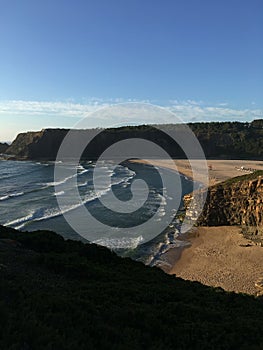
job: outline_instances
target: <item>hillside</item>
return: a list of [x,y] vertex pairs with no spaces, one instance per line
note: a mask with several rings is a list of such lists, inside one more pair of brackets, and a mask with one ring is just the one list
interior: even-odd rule
[[189,282],[167,275],[157,268],[151,268],[130,260],[118,257],[105,248],[74,241],[64,241],[62,237],[50,232],[21,233],[11,229],[0,227],[0,349],[77,349],[120,349],[166,349],[261,349],[263,345],[262,337],[263,327],[263,304],[261,299],[248,296],[225,292],[221,289],[207,287],[195,282]]
[[[263,120],[256,120],[250,123],[230,122],[190,123],[189,126],[195,134],[204,150],[206,157],[210,158],[233,159],[263,159]],[[131,138],[142,138],[153,142],[161,146],[171,157],[178,158],[185,158],[185,154],[173,140],[168,135],[152,126],[133,126],[102,130],[95,138],[98,131],[94,129],[86,130],[75,130],[76,140],[94,139],[85,150],[82,157],[88,159],[95,159],[109,146],[118,141]],[[47,129],[37,132],[30,132],[19,134],[12,144],[6,151],[6,153],[20,159],[36,159],[55,160],[60,144],[69,130],[65,129]],[[169,132],[178,133],[182,138],[183,129],[178,125],[169,124],[162,126],[163,130]],[[126,158],[135,157],[142,151],[134,145],[134,149],[126,150]]]

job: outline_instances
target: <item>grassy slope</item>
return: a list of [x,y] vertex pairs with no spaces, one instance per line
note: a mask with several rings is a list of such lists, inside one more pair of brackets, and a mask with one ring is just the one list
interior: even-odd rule
[[[262,335],[263,329],[263,301],[249,296],[227,293],[220,289],[205,287],[198,283],[184,281],[165,274],[157,268],[150,268],[129,259],[122,259],[104,248],[72,241],[65,241],[58,235],[49,232],[21,233],[0,226],[0,350],[9,349],[112,349],[116,350],[123,349],[248,349],[263,349]],[[2,239],[11,237],[22,245],[14,248],[13,243]]]

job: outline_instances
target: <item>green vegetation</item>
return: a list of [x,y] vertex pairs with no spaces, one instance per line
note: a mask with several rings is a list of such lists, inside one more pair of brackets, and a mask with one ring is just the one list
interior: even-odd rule
[[255,120],[250,123],[246,122],[245,123],[237,122],[221,122],[199,123],[194,123],[188,124],[196,135],[204,149],[205,153],[207,157],[212,157],[244,159],[250,159],[254,158],[258,159],[262,159],[263,155],[263,119]]
[[219,186],[230,185],[237,182],[253,180],[260,176],[263,176],[263,170],[257,170],[253,172],[252,173],[246,174],[232,178],[228,179],[221,183],[214,186]]
[[0,349],[39,349],[78,349],[112,349],[117,350],[156,349],[263,349],[262,335],[263,329],[263,301],[249,296],[225,292],[221,289],[206,287],[198,283],[185,281],[165,274],[157,268],[150,268],[129,259],[120,258],[105,248],[74,241],[65,241],[55,233],[40,231],[32,233],[22,233],[0,226]]

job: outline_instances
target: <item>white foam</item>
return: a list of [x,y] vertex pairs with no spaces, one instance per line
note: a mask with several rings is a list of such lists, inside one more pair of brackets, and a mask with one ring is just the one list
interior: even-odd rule
[[30,212],[30,213],[23,217],[16,219],[12,221],[10,221],[4,224],[4,226],[13,226],[15,225],[24,223],[32,219],[33,219],[34,215],[34,212]]
[[10,194],[10,197],[15,197],[20,196],[24,194],[24,192],[20,192],[16,193]]
[[[23,228],[28,222],[41,221],[46,220],[60,216],[66,213],[76,209],[79,207],[97,199],[108,193],[113,185],[124,183],[134,177],[136,173],[128,170],[128,176],[120,179],[117,176],[115,180],[113,177],[110,186],[101,186],[101,189],[90,193],[83,198],[81,202],[71,204],[65,206],[61,208],[56,207],[52,208],[39,208],[33,211],[29,212],[24,216],[5,223],[6,226],[10,226],[19,229]],[[81,164],[77,168],[82,171],[65,178],[60,181],[56,182],[52,182],[46,183],[46,187],[58,185],[63,184],[73,177],[84,174],[90,170],[84,168]],[[121,241],[109,243],[112,246],[134,247],[139,244],[137,241],[131,241],[124,239],[121,244]],[[20,192],[9,195],[5,195],[0,197],[0,201],[6,199],[24,194],[25,193]],[[66,193],[63,191],[56,191],[53,195],[62,196]],[[88,185],[88,182],[78,185],[79,187]],[[108,169],[110,175],[113,171],[107,168]]]
[[104,195],[108,193],[111,189],[111,186],[104,188],[100,190],[98,190],[95,192],[90,193],[89,195],[85,197],[83,203],[86,204],[87,204],[87,203],[100,198]]
[[79,184],[78,183],[78,187],[83,187],[87,186],[88,182],[83,183]]
[[85,168],[81,165],[79,165],[75,168],[79,170],[84,170]]
[[47,209],[44,211],[42,216],[38,217],[35,218],[34,221],[42,221],[63,215],[63,214],[76,208],[80,205],[78,204],[70,206],[66,207],[65,206],[62,210],[55,208]]
[[88,172],[90,170],[88,169],[83,168],[84,170],[80,171],[82,172],[76,173],[63,179],[59,181],[50,182],[43,184],[46,185],[47,187],[51,187],[60,185],[64,184],[69,180],[77,176],[83,175],[83,174]]
[[160,218],[164,216],[166,215],[166,211],[165,208],[167,204],[166,198],[160,194],[158,192],[157,195],[161,200],[160,207],[159,205],[158,211],[158,215],[159,219],[156,220],[159,221],[160,221]]
[[159,259],[157,259],[152,262],[151,266],[155,266],[160,268],[165,267],[171,268],[172,266],[167,260],[162,257]]
[[178,236],[178,230],[173,231],[175,232],[170,232],[165,234],[163,238],[163,241],[156,244],[155,246],[151,247],[151,253],[148,257],[146,262],[146,265],[154,266],[158,265],[163,264],[163,263],[165,259],[165,255],[164,254],[171,249],[176,248],[182,247],[189,246],[190,243],[187,241],[183,241],[176,239]]
[[14,229],[18,230],[22,229],[25,225],[26,224],[20,224],[22,225],[15,226]]
[[143,242],[143,238],[140,234],[140,236],[132,238],[128,237],[116,238],[103,238],[96,240],[93,241],[93,243],[100,245],[105,246],[111,249],[135,249],[139,244]]
[[0,201],[3,201],[9,199],[13,197],[16,197],[24,195],[24,192],[16,192],[18,193],[7,194],[1,197],[0,196]]
[[156,266],[165,265],[167,264],[164,254],[171,249],[189,246],[190,244],[189,242],[183,241],[175,240],[175,242],[171,244],[162,244],[160,249],[159,249],[157,254],[155,254],[151,255],[146,264],[152,266]]
[[63,191],[58,191],[60,192],[56,192],[55,191],[54,196],[59,196],[65,194],[65,192]]
[[[96,193],[91,194],[83,199],[82,202],[73,204],[59,208],[47,208],[49,209],[40,208],[32,212],[32,211],[27,215],[9,222],[5,223],[5,226],[10,226],[19,229],[23,228],[29,221],[42,221],[60,216],[71,211],[76,209],[83,205],[87,204],[87,203],[97,199],[108,192],[111,188],[106,188],[105,190],[99,191]],[[59,193],[59,195],[63,195],[62,191],[57,193]]]

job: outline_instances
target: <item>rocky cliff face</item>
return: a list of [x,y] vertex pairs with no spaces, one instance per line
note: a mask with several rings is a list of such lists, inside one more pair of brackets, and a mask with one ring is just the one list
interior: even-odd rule
[[34,132],[20,133],[8,149],[5,154],[12,155],[16,158],[25,159],[43,159],[54,160],[60,145],[68,130],[62,129],[50,129],[44,130],[44,129],[38,132]]
[[[119,141],[135,138],[145,139],[156,143],[170,154],[176,156],[185,157],[184,153],[174,140],[163,132],[149,126],[139,126],[137,127],[123,127],[123,128],[99,130],[100,129],[71,130],[71,140],[69,148],[67,152],[69,158],[75,158],[75,150],[79,149],[80,145],[85,145],[82,155],[82,159],[95,159],[101,155],[106,149]],[[19,134],[6,153],[15,158],[37,160],[55,160],[60,146],[64,138],[69,131],[68,129],[45,129],[38,132],[29,132]],[[128,147],[114,150],[113,157],[122,157],[131,158],[147,154],[147,150],[142,150],[139,144],[133,142],[133,145]],[[148,154],[152,153],[150,147]]]
[[0,154],[3,153],[5,153],[9,146],[7,143],[0,143]]
[[[189,209],[187,213],[187,219],[191,220],[195,218],[195,212],[202,198],[207,194],[207,198],[201,215],[197,220],[197,225],[202,226],[213,226],[240,225],[243,229],[244,233],[250,235],[263,237],[263,171],[258,171],[253,174],[236,178],[214,186],[210,187],[207,191],[203,189],[195,192],[192,194],[185,196],[185,206]],[[189,206],[192,199],[191,207]]]

